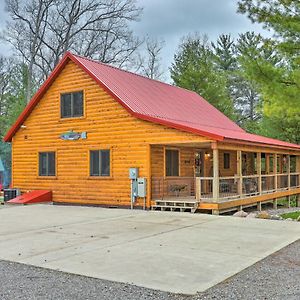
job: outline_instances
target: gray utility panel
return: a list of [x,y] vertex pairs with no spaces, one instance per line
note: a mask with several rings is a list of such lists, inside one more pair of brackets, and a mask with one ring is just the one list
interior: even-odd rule
[[134,180],[136,180],[138,177],[138,168],[129,168],[129,179]]
[[144,198],[145,196],[146,198],[147,192],[147,182],[146,178],[139,178],[137,179],[138,187],[138,197]]

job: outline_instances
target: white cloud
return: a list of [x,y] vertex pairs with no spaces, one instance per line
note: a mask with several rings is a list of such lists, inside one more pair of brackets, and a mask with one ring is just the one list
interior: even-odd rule
[[[247,17],[236,13],[237,5],[237,0],[145,0],[137,0],[138,6],[144,7],[140,22],[136,22],[132,24],[132,28],[137,35],[142,36],[148,35],[150,36],[164,39],[166,43],[163,53],[163,61],[164,67],[167,72],[180,41],[183,36],[196,31],[201,34],[207,34],[211,40],[215,40],[220,33],[229,33],[234,37],[243,32],[247,31],[264,32],[261,26],[250,22]],[[4,11],[4,0],[0,0],[0,31],[5,25],[6,14]],[[9,47],[0,42],[0,54],[7,54]]]
[[138,0],[137,5],[144,7],[143,14],[140,22],[134,23],[132,27],[135,32],[141,36],[147,35],[164,39],[166,43],[163,53],[164,66],[166,71],[171,64],[174,55],[182,37],[190,33],[198,32],[200,34],[207,34],[211,40],[216,40],[219,35],[223,33],[230,33],[233,37],[237,37],[240,32],[253,31],[261,33],[265,33],[261,26],[256,24],[252,24],[250,20],[244,15],[237,14],[237,0],[187,0],[183,1],[179,0]]

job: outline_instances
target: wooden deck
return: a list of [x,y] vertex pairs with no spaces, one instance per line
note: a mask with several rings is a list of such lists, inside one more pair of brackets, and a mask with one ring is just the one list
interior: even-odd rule
[[[211,201],[204,198],[197,202],[195,197],[169,197],[165,199],[153,199],[152,204],[152,210],[181,211],[185,211],[194,212],[197,210],[202,210],[210,212],[217,214],[226,212],[230,211],[239,210],[247,207],[256,206],[261,210],[261,204],[270,202],[274,203],[274,206],[277,205],[277,199],[291,196],[300,194],[300,188],[294,188],[294,189],[278,191],[273,193],[243,197],[238,199],[223,199],[216,202]],[[300,204],[300,200],[298,197],[298,207]],[[195,205],[196,209],[192,209]]]
[[[257,205],[259,209],[262,203],[271,202],[276,203],[277,199],[287,197],[294,195],[300,195],[300,188],[296,188],[294,189],[279,191],[272,193],[265,194],[252,196],[243,198],[229,200],[225,200],[217,202],[206,202],[205,198],[201,200],[198,205],[198,209],[205,210],[210,210],[214,213],[220,213],[228,211],[239,210],[243,208]],[[300,204],[298,200],[298,205]]]

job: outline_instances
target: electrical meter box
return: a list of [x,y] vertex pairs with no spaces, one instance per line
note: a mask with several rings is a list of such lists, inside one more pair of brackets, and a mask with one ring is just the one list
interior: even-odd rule
[[147,182],[146,178],[139,178],[137,179],[138,185],[138,197],[139,197],[143,198],[147,196]]
[[129,179],[137,179],[138,177],[138,168],[129,168]]

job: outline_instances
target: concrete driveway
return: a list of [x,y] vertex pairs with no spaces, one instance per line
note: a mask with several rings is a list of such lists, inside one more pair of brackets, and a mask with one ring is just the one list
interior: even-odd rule
[[0,208],[0,259],[7,260],[109,280],[129,283],[150,288],[178,293],[193,294],[199,291],[203,291],[244,269],[261,259],[300,238],[300,223],[216,216],[182,213],[133,211],[127,210],[68,206],[32,205]]

